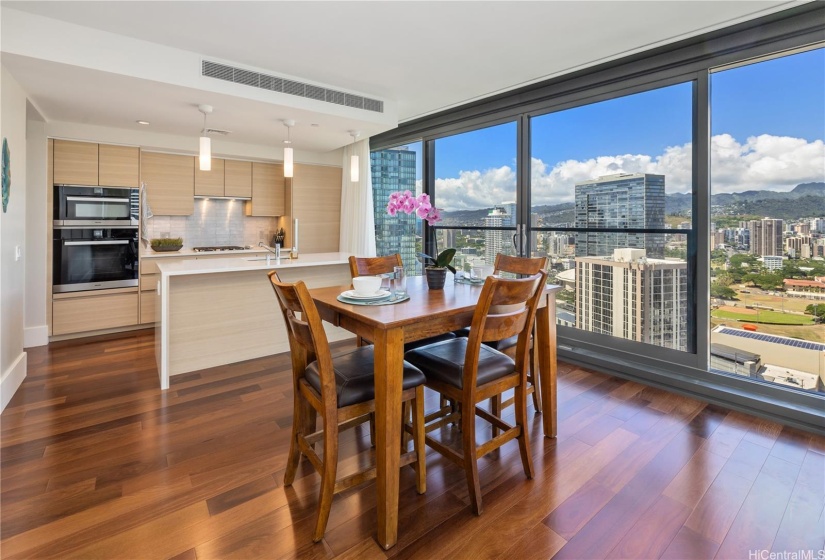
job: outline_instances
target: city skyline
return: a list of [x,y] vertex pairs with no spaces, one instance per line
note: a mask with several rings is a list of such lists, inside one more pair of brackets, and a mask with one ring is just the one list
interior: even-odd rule
[[[786,191],[801,183],[825,180],[825,147],[821,122],[825,122],[822,93],[825,88],[825,49],[819,49],[712,74],[712,128],[711,147],[715,193],[755,190]],[[668,176],[668,194],[689,192],[692,184],[691,85],[684,83],[537,117],[532,120],[532,205],[572,203],[574,183],[617,172],[663,174]],[[434,196],[436,205],[448,211],[491,207],[516,197],[516,124],[505,124],[436,140],[436,186]],[[783,104],[783,111],[770,111],[777,99],[792,99],[794,103]],[[408,145],[420,159],[421,142]]]

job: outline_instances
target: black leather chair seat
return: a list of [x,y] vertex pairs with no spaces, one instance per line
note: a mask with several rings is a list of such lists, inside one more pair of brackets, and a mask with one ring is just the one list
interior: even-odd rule
[[419,348],[425,346],[448,340],[456,339],[456,334],[449,332],[429,338],[411,342],[405,343],[404,348],[405,352]]
[[[339,408],[371,400],[375,398],[374,383],[374,357],[373,346],[365,346],[333,357],[333,368],[335,373],[337,394],[337,404]],[[424,384],[426,379],[423,373],[417,368],[405,361],[403,375],[403,391]],[[305,377],[308,383],[320,393],[321,385],[318,364],[314,361],[306,367]]]
[[[456,334],[450,332],[416,341],[405,343],[404,348],[405,352],[424,346],[456,338]],[[373,344],[372,342],[362,338],[363,344]]]
[[[517,345],[518,335],[515,335],[499,341],[491,341],[485,342],[482,344],[499,351],[504,351]],[[463,337],[468,338],[470,334],[470,327],[466,327],[453,333],[459,337]]]
[[[410,351],[405,356],[406,360],[423,371],[428,380],[436,380],[463,389],[464,363],[468,338],[456,338],[451,340],[433,344]],[[508,356],[483,344],[480,348],[477,379],[477,385],[482,385],[510,374],[515,370],[515,362]]]

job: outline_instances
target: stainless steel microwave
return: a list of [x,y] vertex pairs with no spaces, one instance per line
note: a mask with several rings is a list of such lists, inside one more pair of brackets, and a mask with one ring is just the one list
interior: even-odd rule
[[112,227],[137,226],[139,222],[139,190],[135,188],[122,188],[64,185],[55,185],[53,202],[54,208],[53,219],[55,228],[66,227]]

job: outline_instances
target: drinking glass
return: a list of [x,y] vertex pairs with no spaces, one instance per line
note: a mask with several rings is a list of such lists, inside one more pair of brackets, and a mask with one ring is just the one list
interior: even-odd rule
[[393,288],[394,296],[397,298],[401,298],[407,295],[407,279],[403,266],[394,266]]

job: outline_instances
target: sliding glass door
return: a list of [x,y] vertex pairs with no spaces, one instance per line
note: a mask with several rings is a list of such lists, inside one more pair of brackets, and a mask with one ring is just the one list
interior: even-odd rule
[[473,265],[493,265],[497,253],[515,255],[516,249],[513,240],[518,222],[518,197],[516,164],[517,144],[517,123],[511,122],[434,140],[434,182],[431,194],[434,204],[442,210],[442,221],[435,226],[438,250],[453,246],[457,250],[453,265],[458,270],[470,271]]
[[593,333],[685,352],[695,352],[695,333],[692,306],[694,295],[695,243],[693,228],[693,82],[686,82],[531,118],[531,213],[529,226],[532,255],[548,256],[551,264],[551,281],[564,287],[557,297],[558,323],[584,333]]

